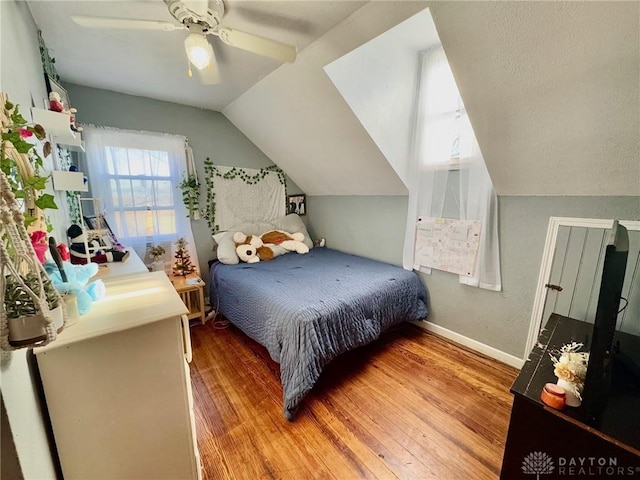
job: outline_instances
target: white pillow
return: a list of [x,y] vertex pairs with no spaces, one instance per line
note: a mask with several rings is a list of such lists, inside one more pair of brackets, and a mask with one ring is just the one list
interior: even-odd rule
[[[313,242],[310,237],[303,221],[297,214],[292,213],[283,217],[281,217],[272,221],[272,229],[281,230],[290,233],[296,233],[300,232],[303,233],[304,237],[303,243],[309,248],[313,248]],[[262,230],[261,234],[269,230]]]

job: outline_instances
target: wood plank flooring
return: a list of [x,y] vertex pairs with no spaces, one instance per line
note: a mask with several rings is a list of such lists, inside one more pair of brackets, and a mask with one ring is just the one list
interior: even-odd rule
[[326,367],[318,383],[305,400],[294,422],[288,422],[282,414],[282,391],[279,379],[279,366],[271,360],[266,350],[232,326],[223,330],[213,328],[210,323],[192,327],[193,361],[191,365],[198,443],[204,469],[203,479],[435,479],[448,480],[495,479],[499,476],[512,399],[509,388],[517,373],[515,369],[474,353],[410,324],[385,333],[378,341],[339,357]]

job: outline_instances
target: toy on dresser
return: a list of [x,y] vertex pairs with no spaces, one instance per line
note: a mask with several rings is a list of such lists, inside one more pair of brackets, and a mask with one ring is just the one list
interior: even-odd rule
[[102,248],[97,240],[88,240],[86,232],[79,225],[73,225],[66,231],[70,242],[69,251],[72,264],[86,264],[90,262],[98,263],[117,262],[126,262],[129,256],[129,252],[112,249],[106,249]]

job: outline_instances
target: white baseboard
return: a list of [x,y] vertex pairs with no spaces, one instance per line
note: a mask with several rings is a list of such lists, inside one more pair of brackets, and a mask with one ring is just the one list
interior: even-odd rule
[[421,322],[411,322],[426,330],[453,341],[466,347],[518,369],[521,369],[524,363],[523,359],[514,356],[475,340],[457,333],[453,331],[427,321]]

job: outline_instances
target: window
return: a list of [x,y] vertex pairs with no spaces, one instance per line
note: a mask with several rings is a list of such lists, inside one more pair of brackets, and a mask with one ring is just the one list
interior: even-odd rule
[[89,185],[91,196],[99,198],[106,217],[122,244],[135,250],[141,258],[145,258],[148,245],[164,244],[168,253],[177,239],[183,237],[188,241],[191,256],[195,259],[195,248],[189,219],[178,187],[186,169],[185,138],[180,136],[130,131],[88,126],[84,128],[86,144],[86,168],[89,174]]
[[154,236],[167,241],[177,233],[176,225],[175,196],[176,186],[173,185],[169,157],[166,151],[105,147],[105,157],[107,161],[107,178],[113,206],[117,231],[126,232],[128,237],[141,237]]
[[410,188],[408,214],[403,261],[404,268],[426,268],[434,265],[418,265],[414,262],[416,222],[419,217],[453,218],[481,222],[479,249],[473,274],[460,276],[460,283],[497,291],[501,290],[498,233],[497,198],[456,83],[442,46],[438,45],[422,53],[419,87],[416,97],[416,121],[414,129],[415,156],[411,173],[417,179]]
[[422,54],[423,67],[421,77],[421,84],[422,94],[420,99],[423,118],[416,127],[421,131],[420,151],[419,157],[424,166],[430,168],[454,170],[458,168],[461,159],[469,158],[472,154],[474,135],[464,105],[442,47],[438,46],[428,50]]

